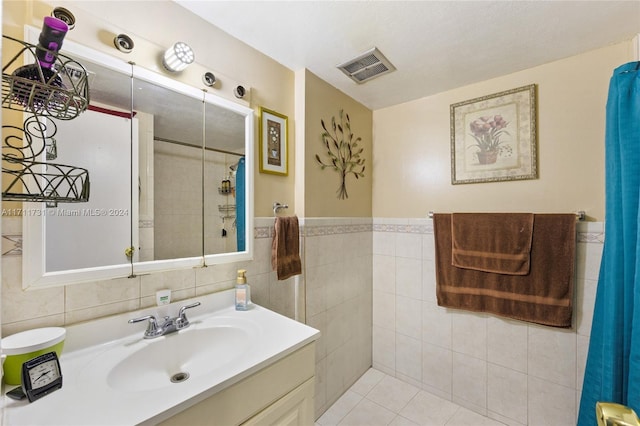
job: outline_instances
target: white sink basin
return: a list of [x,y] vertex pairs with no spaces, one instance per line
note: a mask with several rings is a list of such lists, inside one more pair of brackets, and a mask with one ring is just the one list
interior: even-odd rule
[[189,328],[170,334],[152,339],[138,339],[127,344],[118,345],[102,353],[86,366],[82,375],[88,379],[98,370],[107,371],[106,379],[108,387],[123,392],[141,392],[178,386],[188,380],[193,380],[207,375],[217,370],[228,368],[230,363],[236,362],[239,358],[249,351],[258,331],[256,324],[236,318],[224,317],[216,317],[200,322],[193,323]]
[[[232,362],[249,348],[251,340],[250,333],[240,327],[226,326],[188,330],[163,336],[149,341],[147,345],[137,350],[114,366],[107,376],[107,382],[110,387],[122,391],[142,391],[166,387],[175,386],[193,377],[199,377],[220,368],[226,367],[228,363]],[[103,356],[112,356],[108,350]]]

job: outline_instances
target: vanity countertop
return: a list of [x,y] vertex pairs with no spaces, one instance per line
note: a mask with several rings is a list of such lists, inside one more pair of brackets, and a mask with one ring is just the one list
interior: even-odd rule
[[[233,306],[233,290],[226,291],[175,303],[161,310],[156,307],[67,327],[67,337],[60,361],[64,387],[30,404],[26,399],[17,401],[4,396],[4,424],[15,426],[24,425],[97,425],[154,424],[162,421],[257,372],[317,339],[319,331],[254,304],[249,311],[236,311]],[[143,371],[133,377],[121,368],[122,361],[136,353],[157,354],[162,352],[142,352],[154,344],[158,348],[175,348],[174,342],[189,342],[185,350],[207,358],[198,365],[205,366],[205,373],[194,371],[189,379],[180,383],[154,382],[160,369],[154,359],[142,359]],[[127,320],[149,314],[175,315],[179,307],[198,301],[202,305],[187,312],[192,325],[187,329],[154,339],[142,339],[146,323],[130,325]],[[181,340],[180,333],[200,333],[211,341],[216,338],[225,339],[228,324],[239,324],[247,329],[250,343],[242,342],[242,349],[230,359],[221,351],[211,351],[205,354],[198,353],[199,343],[197,339]],[[224,332],[212,335],[206,334],[211,327]]]

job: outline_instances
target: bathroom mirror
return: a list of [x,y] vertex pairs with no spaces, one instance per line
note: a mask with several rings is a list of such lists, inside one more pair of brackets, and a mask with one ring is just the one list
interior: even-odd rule
[[[253,111],[246,107],[73,42],[66,40],[62,52],[76,59],[89,71],[90,103],[93,107],[75,119],[58,126],[57,140],[60,159],[89,170],[91,193],[89,203],[63,204],[47,208],[43,202],[35,207],[49,213],[38,217],[25,217],[23,235],[24,241],[23,282],[25,287],[57,285],[119,277],[162,270],[208,265],[250,259],[252,254],[252,201],[249,197],[253,182]],[[38,30],[29,28],[27,41],[37,42]],[[236,191],[239,182],[242,192]]]

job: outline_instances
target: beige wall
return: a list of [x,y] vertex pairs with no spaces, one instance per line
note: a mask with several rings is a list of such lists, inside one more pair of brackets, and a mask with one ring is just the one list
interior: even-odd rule
[[[304,124],[305,146],[304,158],[304,216],[309,217],[371,217],[372,195],[372,170],[371,166],[372,150],[372,111],[322,80],[307,70],[304,74]],[[337,193],[341,180],[338,172],[328,168],[322,170],[315,158],[316,153],[326,162],[325,149],[321,137],[322,131],[321,118],[329,125],[333,116],[338,123],[340,109],[349,114],[354,139],[361,136],[362,142],[358,145],[364,149],[362,156],[365,160],[364,177],[357,179],[352,175],[348,175],[346,185],[348,193],[348,199],[339,199]],[[303,77],[298,73],[297,78]]]
[[[589,220],[602,221],[604,217],[604,138],[605,108],[609,79],[615,67],[633,59],[631,42],[625,42],[555,62],[374,112],[373,217],[425,217],[429,211],[443,212],[460,211],[506,211],[569,212],[585,209]],[[538,151],[539,179],[507,182],[451,185],[449,114],[451,104],[533,83],[538,84]]]

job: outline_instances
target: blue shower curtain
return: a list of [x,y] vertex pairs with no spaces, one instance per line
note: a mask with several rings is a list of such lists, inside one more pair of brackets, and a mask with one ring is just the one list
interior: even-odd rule
[[578,421],[579,426],[596,425],[595,404],[599,401],[615,402],[629,406],[640,414],[640,240],[639,228],[640,168],[640,62],[633,62],[621,66],[614,70],[610,83],[606,114],[605,162],[606,198],[605,240],[602,258]]
[[245,197],[246,188],[245,183],[245,158],[243,157],[239,160],[236,172],[236,224],[237,246],[237,251],[244,251],[246,248],[246,234],[245,230],[246,226],[246,219],[245,208],[246,210]]

